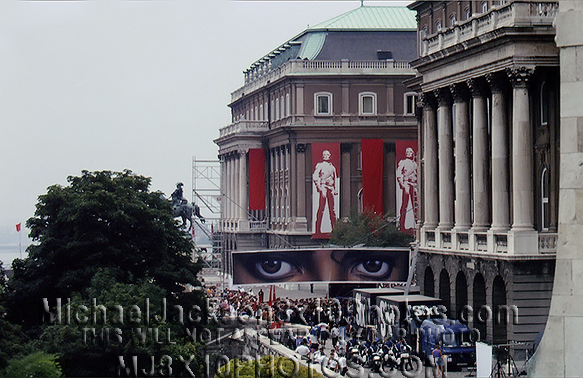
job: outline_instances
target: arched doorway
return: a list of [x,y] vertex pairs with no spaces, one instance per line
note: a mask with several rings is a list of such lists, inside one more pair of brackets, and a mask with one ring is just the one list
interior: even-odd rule
[[451,318],[452,313],[451,308],[451,286],[449,274],[445,268],[441,270],[439,282],[439,296],[442,300],[447,310],[446,314],[448,318]]
[[455,317],[462,322],[467,323],[467,316],[461,316],[464,309],[468,304],[468,288],[467,281],[466,277],[464,273],[460,271],[456,276],[456,286],[455,290],[456,302],[456,310]]
[[486,289],[484,277],[478,272],[474,278],[473,293],[474,327],[479,331],[480,335],[480,340],[485,342],[487,334],[487,320],[488,320],[490,311],[489,310],[486,303]]
[[504,281],[499,275],[494,279],[492,292],[494,316],[493,318],[494,322],[493,327],[493,343],[494,345],[507,343],[507,328],[508,320],[512,315],[505,306],[507,305],[506,289]]
[[435,295],[435,289],[434,276],[432,268],[428,266],[425,271],[424,278],[424,292],[423,294],[427,296],[434,297]]

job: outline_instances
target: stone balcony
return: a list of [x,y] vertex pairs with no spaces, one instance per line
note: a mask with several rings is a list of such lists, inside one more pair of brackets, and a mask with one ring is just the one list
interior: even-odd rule
[[558,11],[558,1],[540,1],[536,2],[522,1],[515,1],[504,5],[495,5],[486,13],[474,15],[468,20],[459,23],[452,27],[442,30],[437,33],[428,36],[421,41],[421,57],[427,56],[442,50],[471,40],[475,38],[483,38],[490,33],[502,28],[511,27],[521,28],[534,27],[553,27],[553,22]]
[[267,131],[269,127],[267,121],[257,121],[241,120],[219,129],[220,137],[238,133],[259,133]]
[[459,253],[478,254],[499,256],[502,255],[519,255],[523,256],[534,255],[556,254],[558,235],[557,233],[544,233],[533,231],[526,233],[515,233],[512,231],[498,233],[490,231],[478,232],[472,230],[468,231],[464,231],[432,229],[426,229],[422,228],[420,237],[421,241],[420,247],[424,250]]
[[392,74],[397,75],[415,75],[416,71],[410,66],[409,62],[403,61],[382,60],[368,61],[354,61],[346,60],[324,61],[296,60],[290,60],[284,64],[275,68],[271,68],[268,66],[256,68],[245,75],[245,85],[231,93],[231,101],[234,102],[242,97],[255,91],[286,76],[332,75],[388,75]]

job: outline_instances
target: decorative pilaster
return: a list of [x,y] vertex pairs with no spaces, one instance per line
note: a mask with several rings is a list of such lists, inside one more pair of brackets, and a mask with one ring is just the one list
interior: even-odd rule
[[438,103],[437,116],[438,138],[439,176],[439,228],[443,230],[448,230],[452,228],[454,223],[454,186],[453,141],[452,108],[450,91],[446,88],[441,88],[434,91]]
[[491,229],[493,233],[506,232],[509,228],[510,224],[509,191],[509,167],[508,118],[506,112],[506,98],[504,92],[504,82],[500,76],[493,74],[487,74],[486,79],[490,87],[492,94],[492,124],[491,129],[492,146],[491,159],[492,181],[492,220]]
[[467,231],[471,224],[470,165],[470,132],[468,104],[469,94],[467,88],[462,84],[453,84],[450,88],[455,106],[455,121],[456,127],[455,140],[456,142],[455,151],[455,227],[456,231]]
[[433,229],[438,226],[439,214],[439,199],[438,195],[439,191],[438,183],[438,160],[437,127],[435,101],[433,95],[429,93],[423,93],[418,97],[423,106],[423,158],[424,210],[424,228],[429,229]]

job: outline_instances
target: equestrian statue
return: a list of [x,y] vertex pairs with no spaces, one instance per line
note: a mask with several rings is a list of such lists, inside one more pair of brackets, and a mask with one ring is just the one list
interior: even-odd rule
[[203,224],[205,223],[205,219],[200,213],[200,209],[198,205],[194,203],[189,203],[183,196],[183,183],[179,182],[174,192],[172,193],[171,198],[173,209],[173,214],[174,218],[181,217],[183,226],[186,226],[187,220],[189,224],[187,230],[191,230],[193,226],[193,216],[197,216]]

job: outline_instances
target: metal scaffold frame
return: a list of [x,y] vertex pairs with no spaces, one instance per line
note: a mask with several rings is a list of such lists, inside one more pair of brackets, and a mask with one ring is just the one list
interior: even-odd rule
[[219,229],[219,224],[221,217],[221,168],[219,160],[198,160],[195,156],[192,159],[192,201],[200,207],[201,216],[202,214],[206,221],[203,225],[197,218],[195,224],[195,229],[205,234],[210,241],[211,252],[206,247],[206,252],[201,250],[202,245],[197,248],[199,257],[203,257],[204,268],[219,274],[223,277],[223,258],[224,250],[222,235]]

